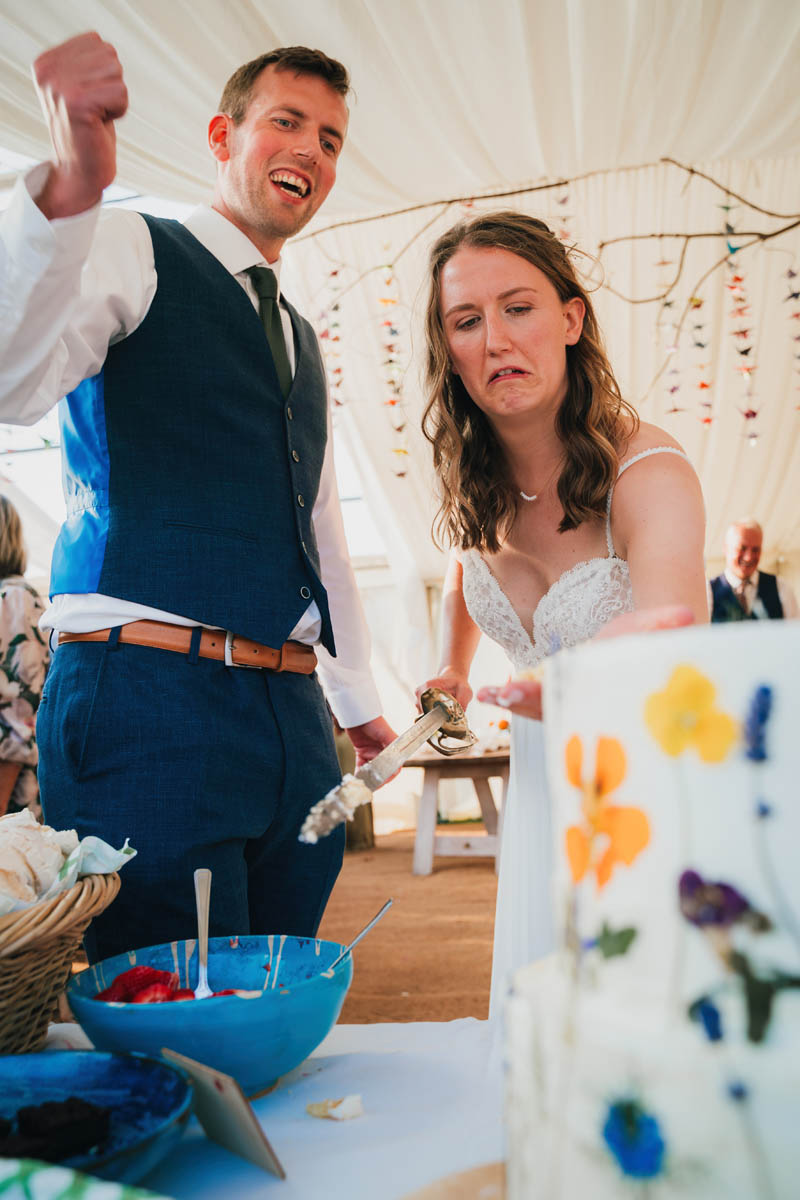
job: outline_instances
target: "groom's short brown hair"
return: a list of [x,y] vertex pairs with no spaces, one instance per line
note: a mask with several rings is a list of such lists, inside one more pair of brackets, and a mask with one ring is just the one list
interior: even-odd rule
[[254,85],[261,73],[268,67],[274,67],[276,71],[288,71],[301,75],[312,75],[321,78],[336,92],[346,98],[351,88],[348,71],[341,62],[330,57],[321,51],[303,46],[293,46],[274,49],[239,67],[226,83],[219,104],[218,111],[226,113],[237,126],[245,118]]

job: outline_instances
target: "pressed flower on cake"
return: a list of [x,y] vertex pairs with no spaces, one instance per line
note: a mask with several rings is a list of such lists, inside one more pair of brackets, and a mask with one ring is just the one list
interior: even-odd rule
[[608,1109],[602,1129],[603,1140],[625,1176],[645,1180],[657,1178],[663,1171],[666,1146],[657,1118],[643,1108],[638,1099],[626,1098],[612,1103]]
[[715,707],[716,690],[711,680],[690,665],[683,664],[675,668],[663,691],[653,693],[646,699],[644,716],[647,727],[664,752],[672,757],[676,757],[692,747],[705,763],[719,763],[726,757],[738,736],[738,724],[733,718]]
[[607,798],[624,780],[626,769],[625,751],[616,738],[598,737],[594,773],[587,779],[583,778],[583,747],[580,737],[573,735],[566,746],[566,770],[568,781],[582,793],[583,824],[570,826],[566,832],[566,849],[573,880],[578,884],[589,871],[594,871],[598,888],[603,888],[610,878],[616,864],[630,866],[650,840],[650,829],[646,815],[640,809],[609,804]]
[[768,756],[766,741],[766,729],[772,709],[773,697],[772,687],[761,685],[755,689],[748,710],[744,725],[745,756],[753,762],[759,763],[767,760]]

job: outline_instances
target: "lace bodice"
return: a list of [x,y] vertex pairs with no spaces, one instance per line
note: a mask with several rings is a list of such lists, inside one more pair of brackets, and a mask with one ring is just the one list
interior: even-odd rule
[[[540,600],[533,614],[532,631],[525,628],[486,560],[475,550],[460,551],[463,573],[463,594],[469,614],[484,634],[502,647],[516,671],[533,667],[560,648],[573,646],[591,638],[614,617],[633,608],[630,576],[627,562],[616,555],[611,534],[612,486],[607,501],[606,528],[608,556],[592,558],[577,564],[559,577]],[[638,460],[656,453],[671,453],[686,457],[681,451],[667,446],[650,448],[622,463],[617,478]]]

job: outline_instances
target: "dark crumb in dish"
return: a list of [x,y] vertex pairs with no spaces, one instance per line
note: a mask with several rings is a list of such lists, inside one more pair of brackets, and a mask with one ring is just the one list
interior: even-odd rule
[[32,1158],[48,1162],[59,1162],[88,1151],[106,1141],[109,1131],[111,1109],[72,1095],[62,1101],[46,1101],[41,1104],[20,1108],[16,1115],[16,1133],[12,1121],[0,1118],[0,1156]]

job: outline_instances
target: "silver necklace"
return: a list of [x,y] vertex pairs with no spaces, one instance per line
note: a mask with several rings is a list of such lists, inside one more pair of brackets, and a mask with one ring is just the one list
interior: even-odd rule
[[539,493],[529,494],[519,488],[519,496],[525,501],[531,503],[537,501],[548,489],[558,467],[561,464],[557,463],[555,468],[550,474],[543,488]]

